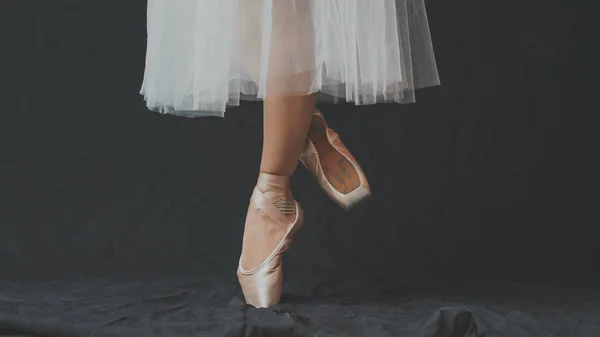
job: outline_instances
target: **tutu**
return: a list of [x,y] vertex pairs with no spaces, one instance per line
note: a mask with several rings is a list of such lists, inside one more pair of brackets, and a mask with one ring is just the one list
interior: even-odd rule
[[385,102],[414,103],[414,89],[439,85],[439,80],[425,8],[424,0],[148,0],[147,15],[147,47],[145,72],[141,92],[150,110],[191,117],[208,116],[224,116],[227,107],[240,105],[240,99],[258,100],[283,95],[303,95],[318,93],[318,100],[354,102],[357,106]]

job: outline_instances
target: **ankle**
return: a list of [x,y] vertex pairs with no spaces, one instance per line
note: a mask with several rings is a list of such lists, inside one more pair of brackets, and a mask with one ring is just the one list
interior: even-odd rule
[[288,189],[289,191],[290,185],[290,177],[286,175],[281,175],[269,173],[261,171],[258,177],[257,182],[257,186],[261,189],[279,189],[283,190]]
[[257,187],[284,215],[294,217],[296,212],[296,208],[295,201],[292,195],[289,182],[289,177],[287,176],[277,175],[261,172],[258,178]]
[[[274,176],[279,177],[291,177],[294,173],[297,168],[298,164],[298,157],[295,161],[287,162],[279,160],[273,161],[266,161],[264,160],[261,162],[260,169],[261,174],[265,174]],[[302,148],[304,148],[304,144]]]

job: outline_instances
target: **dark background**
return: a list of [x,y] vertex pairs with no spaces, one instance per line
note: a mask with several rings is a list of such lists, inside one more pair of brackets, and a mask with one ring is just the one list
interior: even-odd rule
[[[429,17],[443,86],[419,91],[416,104],[357,107],[350,105],[324,105],[320,108],[362,165],[372,185],[374,198],[355,212],[345,213],[328,200],[302,166],[293,179],[293,191],[307,213],[306,226],[285,259],[286,283],[284,303],[380,303],[363,298],[480,289],[481,284],[550,284],[563,287],[593,287],[599,284],[596,198],[592,183],[598,167],[593,112],[579,105],[583,75],[579,70],[579,28],[574,9],[559,1],[458,1],[428,1]],[[0,116],[0,281],[0,328],[49,332],[40,327],[40,296],[86,294],[105,294],[114,286],[122,293],[155,294],[180,281],[195,290],[195,299],[217,296],[225,308],[242,307],[235,276],[247,203],[259,169],[262,129],[261,105],[255,101],[229,111],[226,118],[185,119],[148,112],[139,93],[145,57],[145,1],[2,1],[0,5],[1,69],[3,110]],[[55,319],[51,329],[74,327]],[[228,320],[216,322],[218,328],[229,326]],[[29,296],[44,287],[55,289]],[[311,324],[294,319],[292,326]]]

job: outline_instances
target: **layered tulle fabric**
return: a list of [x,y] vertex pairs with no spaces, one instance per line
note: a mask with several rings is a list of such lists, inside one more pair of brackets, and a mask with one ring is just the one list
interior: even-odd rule
[[148,0],[147,17],[148,36],[145,74],[141,92],[150,110],[193,117],[211,115],[223,116],[227,107],[239,105],[241,99],[262,99],[285,95],[303,95],[318,93],[320,100],[347,101],[360,105],[387,102],[414,103],[414,89],[440,84],[434,56],[424,0]]

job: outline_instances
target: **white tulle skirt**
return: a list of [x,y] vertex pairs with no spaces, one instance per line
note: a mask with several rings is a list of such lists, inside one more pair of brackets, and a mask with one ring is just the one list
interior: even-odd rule
[[425,8],[424,0],[148,0],[147,17],[148,38],[145,73],[141,92],[150,110],[191,117],[206,116],[223,116],[227,107],[239,105],[241,99],[263,99],[279,96],[318,94],[319,100],[348,101],[360,105],[387,102],[414,103],[414,89],[440,84],[439,80]]

